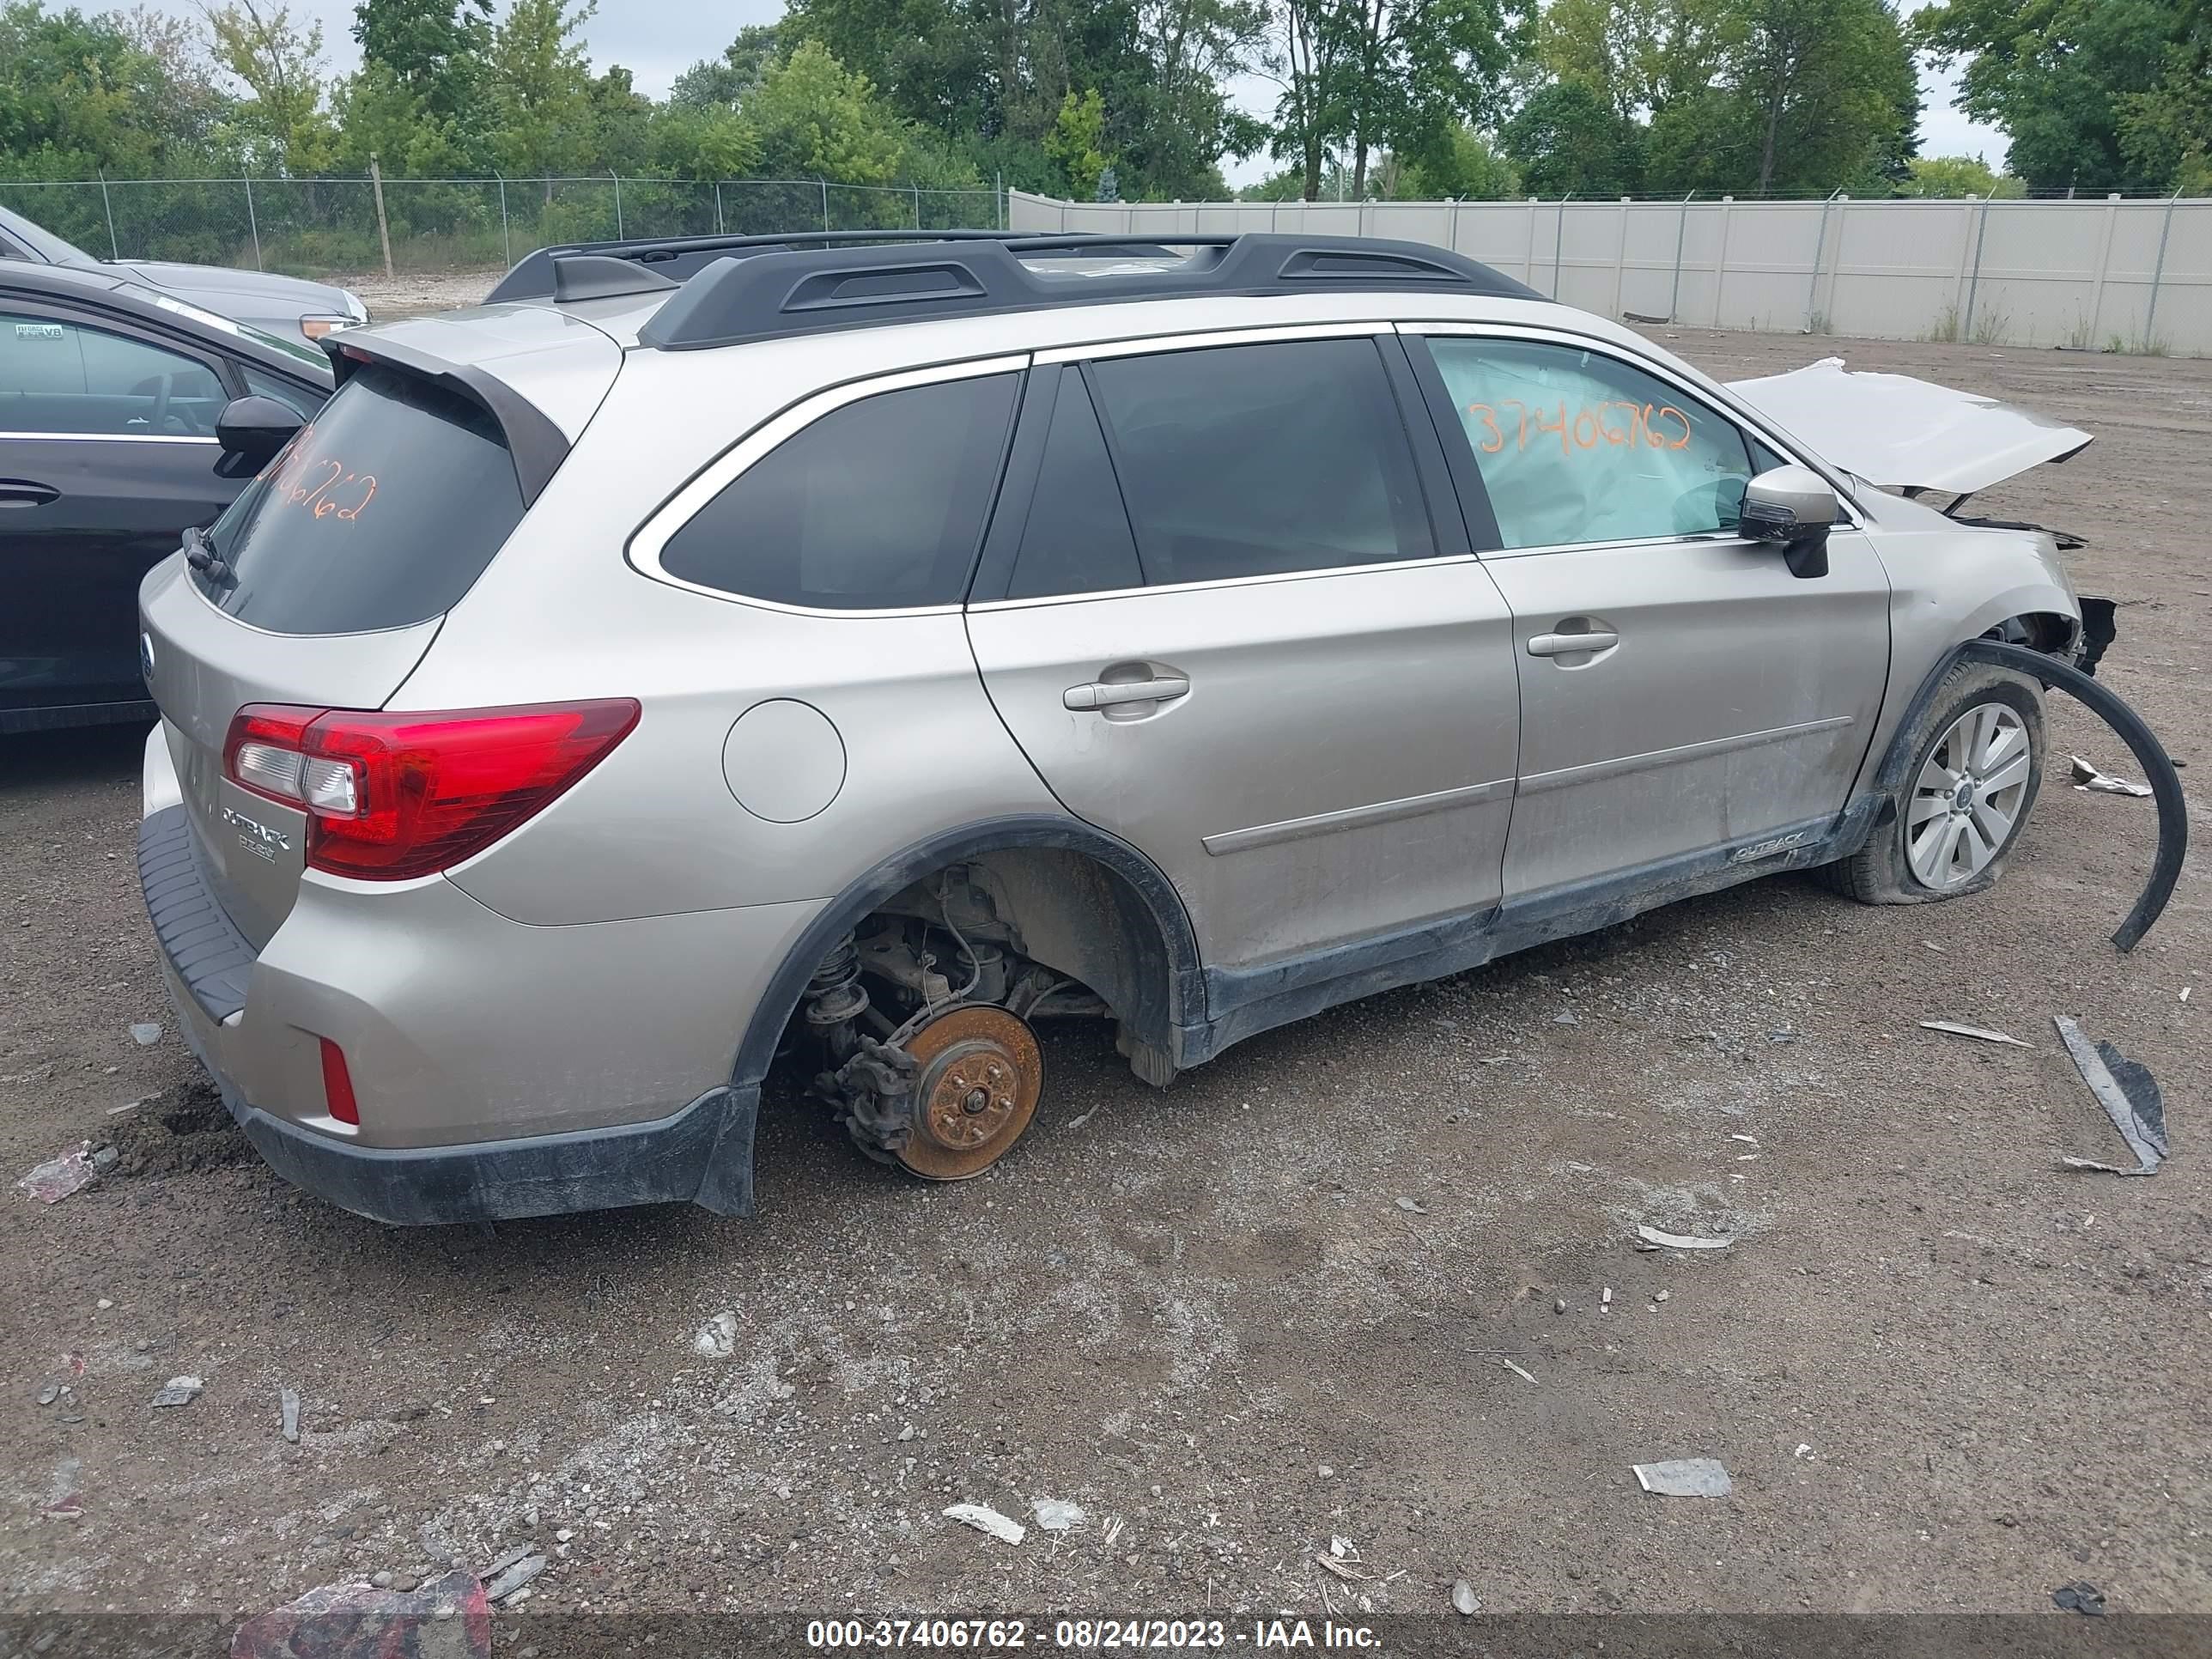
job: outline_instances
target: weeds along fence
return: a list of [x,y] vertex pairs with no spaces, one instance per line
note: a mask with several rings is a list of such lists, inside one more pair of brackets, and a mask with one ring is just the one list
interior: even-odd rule
[[1867,337],[2212,356],[2212,198],[2142,198],[1877,200],[1652,200],[1394,203],[1076,204],[1011,191],[1008,217],[1013,229],[1094,231],[1166,240],[1182,234],[1276,230],[1387,236],[1452,248],[1586,311],[1651,322]]
[[[1003,204],[998,191],[848,185],[819,179],[702,181],[610,176],[555,178],[381,179],[380,188],[394,270],[423,271],[502,266],[541,245],[623,237],[789,233],[793,231],[989,228],[1003,224]],[[198,179],[31,181],[0,179],[0,203],[98,257],[236,265],[315,277],[374,272],[384,267],[375,185],[368,177],[295,179],[236,177]]]

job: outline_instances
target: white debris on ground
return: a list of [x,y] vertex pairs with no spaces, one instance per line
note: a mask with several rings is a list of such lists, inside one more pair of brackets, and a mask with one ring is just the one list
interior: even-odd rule
[[1033,1517],[1039,1529],[1055,1532],[1070,1530],[1083,1524],[1086,1518],[1086,1512],[1080,1505],[1071,1501],[1045,1498],[1036,1500],[1032,1506]]
[[988,1506],[972,1503],[958,1503],[947,1507],[941,1512],[944,1516],[1012,1545],[1021,1545],[1026,1535],[1026,1528]]
[[19,1189],[48,1205],[58,1202],[91,1184],[97,1173],[88,1142],[76,1150],[39,1164],[20,1177],[16,1183]]
[[1688,1458],[1634,1465],[1634,1472],[1644,1491],[1657,1495],[1680,1497],[1727,1497],[1734,1489],[1727,1469],[1717,1460],[1707,1458]]

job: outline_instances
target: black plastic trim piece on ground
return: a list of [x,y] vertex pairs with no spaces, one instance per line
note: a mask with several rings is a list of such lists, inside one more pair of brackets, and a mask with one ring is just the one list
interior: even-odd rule
[[2163,913],[2178,881],[2187,848],[2188,824],[2185,793],[2179,773],[2154,732],[2130,707],[2100,682],[2047,654],[2008,642],[1978,639],[1959,647],[1953,659],[1986,662],[2035,678],[2045,685],[2065,691],[2100,717],[2128,745],[2153,790],[2159,817],[2159,842],[2150,878],[2136,902],[2112,938],[2122,952],[2131,951]]

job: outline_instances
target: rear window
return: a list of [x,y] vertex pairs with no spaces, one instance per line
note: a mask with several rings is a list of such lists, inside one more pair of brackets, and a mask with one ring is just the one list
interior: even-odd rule
[[231,569],[220,582],[196,572],[194,579],[214,604],[241,621],[273,632],[309,635],[367,631],[411,625],[449,611],[484,570],[526,511],[520,488],[503,435],[487,410],[435,385],[375,365],[361,368],[247,487],[208,533],[212,550]]

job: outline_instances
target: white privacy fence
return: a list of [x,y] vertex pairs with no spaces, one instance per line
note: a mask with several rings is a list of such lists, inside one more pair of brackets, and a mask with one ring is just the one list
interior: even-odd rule
[[2212,356],[2212,199],[1908,200],[1596,202],[1079,204],[1010,191],[1007,220],[1013,229],[1091,231],[1170,240],[1177,233],[1306,232],[1389,237],[1452,248],[1588,312],[1693,325]]

